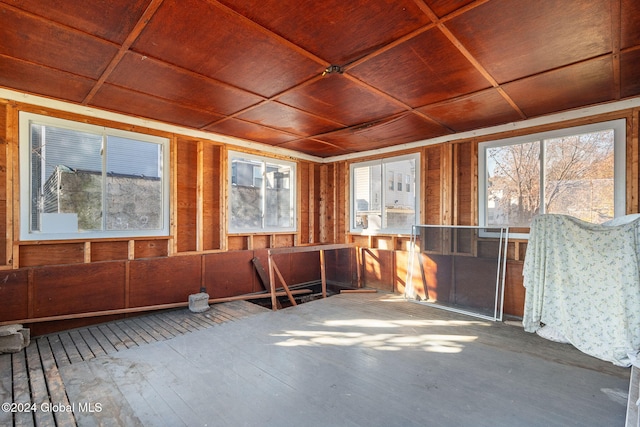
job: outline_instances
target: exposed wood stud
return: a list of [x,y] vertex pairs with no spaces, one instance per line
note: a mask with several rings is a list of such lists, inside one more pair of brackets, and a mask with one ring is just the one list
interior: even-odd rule
[[89,241],[85,242],[84,243],[84,262],[86,263],[90,263],[92,259],[91,256],[91,242]]
[[636,213],[640,211],[640,167],[639,163],[640,153],[640,108],[635,108],[627,121],[627,132],[630,137],[627,144],[627,177],[626,181],[627,197],[627,213]]
[[171,253],[178,253],[178,243],[179,237],[177,220],[178,220],[177,214],[178,206],[178,182],[177,178],[178,162],[178,148],[177,150],[178,139],[176,135],[173,135],[170,141],[170,207],[170,233],[173,239],[171,239],[172,247]]
[[479,225],[479,209],[477,201],[479,193],[478,192],[478,145],[475,140],[471,142],[471,179],[471,186],[470,209],[471,213],[470,217],[472,221],[470,225]]
[[18,248],[14,245],[14,241],[19,239],[19,204],[20,200],[19,195],[19,156],[18,113],[14,104],[7,104],[6,109],[6,139],[5,143],[6,163],[6,207],[6,228],[5,233],[6,239],[5,246],[6,250],[5,265],[13,265],[13,268],[18,268],[20,262],[17,258]]
[[197,166],[196,201],[197,206],[196,215],[196,250],[201,252],[204,248],[204,235],[206,228],[204,222],[204,154],[203,141],[198,141],[197,146]]
[[309,205],[308,220],[309,224],[308,237],[308,243],[316,243],[315,235],[314,230],[315,230],[316,216],[317,218],[316,211],[315,185],[316,187],[315,178],[315,170],[316,166],[310,162],[309,167]]

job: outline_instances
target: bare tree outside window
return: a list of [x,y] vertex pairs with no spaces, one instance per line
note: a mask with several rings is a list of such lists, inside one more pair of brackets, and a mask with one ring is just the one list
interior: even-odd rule
[[601,223],[614,217],[614,130],[605,130],[595,132],[550,139],[494,147],[486,149],[487,177],[487,225],[508,225],[514,227],[527,227],[534,216],[540,213],[559,213],[571,215],[590,222]]

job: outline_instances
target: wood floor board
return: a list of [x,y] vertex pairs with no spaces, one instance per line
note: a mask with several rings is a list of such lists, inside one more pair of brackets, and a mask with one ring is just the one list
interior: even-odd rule
[[[40,337],[36,342],[42,363],[42,367],[45,375],[50,402],[60,404],[66,407],[70,404],[67,397],[63,381],[59,373],[57,365],[49,344],[49,340],[45,337]],[[56,427],[72,427],[77,426],[72,412],[64,411],[55,411],[53,413],[55,420]]]
[[[27,364],[25,351],[24,350],[12,354],[13,386],[13,399],[11,403],[26,404],[24,403],[30,404],[31,402],[30,390]],[[14,412],[13,417],[15,426],[34,426],[35,422],[32,411],[25,411],[23,412]]]
[[33,343],[26,347],[25,350],[27,360],[30,391],[31,396],[30,401],[34,406],[33,414],[36,426],[41,427],[55,427],[55,422],[53,412],[46,410],[42,410],[43,406],[51,403],[45,378],[45,374],[43,369],[37,344]]
[[108,327],[114,335],[117,340],[127,348],[137,347],[138,343],[122,328],[120,322],[108,323]]
[[[114,323],[124,335],[127,342],[129,342],[128,347],[132,347],[146,344],[149,342],[144,338],[142,337],[140,333],[138,328],[131,327],[131,326],[128,322],[120,320]],[[118,334],[119,337],[122,334]]]
[[70,332],[63,332],[58,335],[63,346],[64,350],[68,357],[69,363],[77,363],[83,360],[83,359],[74,342],[69,333]]
[[95,355],[85,340],[81,335],[79,330],[73,330],[69,332],[69,337],[74,341],[75,346],[83,360],[87,360],[91,359],[95,357]]
[[132,330],[135,330],[137,335],[143,342],[140,342],[139,343],[141,346],[144,341],[144,343],[152,343],[158,340],[152,336],[145,328],[140,327],[140,325],[133,320],[135,319],[127,319],[120,322],[126,325],[126,326]]
[[113,344],[102,331],[98,326],[88,327],[87,331],[93,336],[104,352],[106,354],[112,353],[118,351]]
[[68,357],[61,340],[60,336],[58,334],[54,334],[46,337],[49,342],[49,344],[57,364],[59,367],[67,365],[71,363]]
[[81,336],[91,351],[94,357],[106,354],[104,349],[97,340],[90,330],[85,328],[79,330],[80,337]]
[[130,319],[131,322],[139,327],[139,330],[143,330],[156,341],[161,341],[171,337],[171,335],[169,334],[164,335],[161,331],[154,327],[154,323],[150,322],[147,316],[143,316]]
[[113,331],[109,324],[102,324],[97,327],[107,340],[113,346],[116,351],[120,351],[129,348],[121,340]]
[[[12,377],[13,379],[12,360],[12,356],[9,352],[4,354],[0,354],[0,400],[2,403],[7,402],[13,402]],[[0,411],[0,425],[4,425],[7,426],[12,425],[12,416],[10,411]]]

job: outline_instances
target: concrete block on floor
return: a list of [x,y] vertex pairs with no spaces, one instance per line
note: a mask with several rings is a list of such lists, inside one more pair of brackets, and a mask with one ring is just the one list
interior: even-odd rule
[[0,354],[5,353],[15,353],[20,351],[29,345],[30,341],[30,330],[19,324],[8,325],[0,326]]
[[189,310],[192,312],[199,313],[207,311],[210,308],[208,304],[209,297],[210,296],[206,293],[201,292],[196,294],[189,295]]

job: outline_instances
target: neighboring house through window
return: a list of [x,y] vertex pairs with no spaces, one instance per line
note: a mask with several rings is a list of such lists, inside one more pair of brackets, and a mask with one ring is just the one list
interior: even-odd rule
[[169,224],[168,145],[168,139],[22,112],[20,116],[20,176],[21,240],[102,237],[121,237],[169,235]]
[[296,163],[238,152],[230,151],[229,156],[230,171],[229,210],[229,232],[234,233],[269,231],[295,231],[296,227],[295,190]]
[[[408,155],[350,164],[351,220],[351,232],[411,233],[412,225],[419,223],[419,198],[417,182],[419,182],[419,154]],[[386,179],[386,185],[382,184]]]

